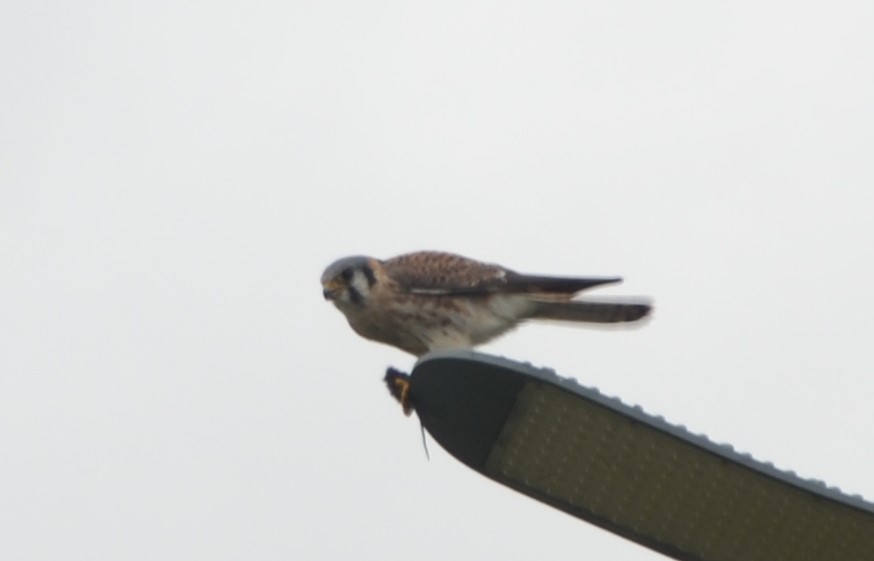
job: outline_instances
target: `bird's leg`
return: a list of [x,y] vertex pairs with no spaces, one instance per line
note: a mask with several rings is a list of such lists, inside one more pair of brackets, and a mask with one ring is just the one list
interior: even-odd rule
[[390,393],[401,405],[405,415],[410,416],[413,410],[413,406],[410,400],[410,376],[407,374],[393,368],[388,367],[384,379]]

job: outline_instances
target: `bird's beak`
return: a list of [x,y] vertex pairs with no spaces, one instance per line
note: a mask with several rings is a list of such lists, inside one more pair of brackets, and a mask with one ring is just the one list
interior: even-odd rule
[[341,292],[343,288],[335,281],[329,281],[324,283],[323,284],[323,297],[327,300],[332,300],[336,299]]

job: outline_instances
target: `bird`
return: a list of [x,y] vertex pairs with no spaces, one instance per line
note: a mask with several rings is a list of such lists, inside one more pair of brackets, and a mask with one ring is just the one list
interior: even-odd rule
[[418,357],[435,350],[469,349],[487,342],[513,329],[524,321],[537,319],[600,324],[637,321],[650,314],[651,306],[648,302],[593,302],[572,299],[578,292],[598,286],[620,282],[622,277],[562,277],[522,274],[508,268],[451,253],[436,251],[417,251],[382,260],[366,256],[344,257],[333,262],[324,271],[321,278],[324,298],[334,304],[345,316],[352,329],[364,338],[393,346]]
[[[513,329],[525,320],[538,319],[601,324],[637,321],[647,316],[653,307],[647,302],[597,302],[574,300],[575,294],[593,287],[620,282],[622,277],[562,277],[522,274],[505,267],[446,252],[434,251],[418,251],[383,260],[361,255],[341,258],[330,264],[321,276],[323,296],[341,311],[354,331],[362,337],[396,347],[417,357],[436,350],[469,349],[489,341]],[[384,379],[392,396],[399,401],[405,414],[409,416],[413,410],[409,375],[389,367]]]

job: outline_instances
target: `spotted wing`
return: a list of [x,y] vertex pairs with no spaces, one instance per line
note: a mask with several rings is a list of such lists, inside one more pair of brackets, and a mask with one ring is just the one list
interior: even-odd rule
[[505,285],[508,271],[499,266],[485,263],[450,253],[424,251],[399,256],[384,262],[383,266],[387,274],[401,286],[411,292],[422,294],[444,295],[490,293],[498,290]]
[[393,258],[383,263],[386,273],[403,288],[413,293],[431,295],[483,295],[495,293],[547,293],[571,295],[586,288],[620,281],[620,277],[594,277],[572,278],[529,275],[521,274],[494,264],[485,263],[450,253],[436,252],[417,252]]

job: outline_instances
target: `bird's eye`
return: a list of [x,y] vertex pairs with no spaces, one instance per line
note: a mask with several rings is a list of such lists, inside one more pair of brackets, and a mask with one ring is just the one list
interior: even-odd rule
[[344,281],[349,282],[353,276],[353,272],[351,268],[347,268],[341,271],[341,277]]

